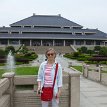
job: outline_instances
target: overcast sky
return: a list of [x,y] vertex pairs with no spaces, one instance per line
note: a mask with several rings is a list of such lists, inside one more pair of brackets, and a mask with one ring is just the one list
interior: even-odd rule
[[90,28],[94,29],[98,28],[98,29],[107,33],[107,0],[0,0],[0,26],[9,26],[9,24],[11,24],[20,20],[28,17],[33,15],[33,13],[37,14],[38,15],[56,15],[61,14],[61,16],[79,24],[83,26],[85,27],[83,28]]

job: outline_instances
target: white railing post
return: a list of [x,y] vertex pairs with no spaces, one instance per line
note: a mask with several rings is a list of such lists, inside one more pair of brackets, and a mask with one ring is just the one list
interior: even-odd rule
[[85,64],[83,66],[83,76],[87,78],[88,78],[88,73],[89,65]]
[[99,65],[98,69],[99,73],[99,80],[101,83],[101,71],[103,66]]
[[73,74],[70,74],[70,82],[69,80],[70,84],[69,83],[70,87],[70,93],[69,91],[70,98],[69,96],[70,100],[70,105],[68,106],[73,107],[80,107],[80,73],[74,73],[76,74],[71,75]]

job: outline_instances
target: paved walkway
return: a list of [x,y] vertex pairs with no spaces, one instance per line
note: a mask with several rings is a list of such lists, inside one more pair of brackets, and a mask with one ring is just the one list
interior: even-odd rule
[[[80,107],[107,107],[107,86],[105,86],[101,84],[87,79],[81,76],[80,79]],[[73,65],[80,65],[82,64],[77,61],[72,60],[64,58],[58,57],[57,56],[57,60],[59,60],[59,61],[63,67],[67,67],[69,64],[70,61]]]
[[107,86],[105,86],[101,84],[87,79],[83,77],[81,77],[80,80],[80,107],[107,107]]
[[[107,107],[107,86],[105,86],[101,84],[87,79],[81,76],[80,79],[80,107]],[[69,63],[72,63],[72,65],[81,65],[81,63],[77,61],[68,59],[66,58],[61,57],[63,56],[57,56],[56,60],[60,63],[61,63],[63,69],[69,66]],[[43,55],[39,55],[38,61],[33,61],[35,62],[31,65],[35,65],[35,63],[38,64],[44,61],[45,60],[45,56]]]

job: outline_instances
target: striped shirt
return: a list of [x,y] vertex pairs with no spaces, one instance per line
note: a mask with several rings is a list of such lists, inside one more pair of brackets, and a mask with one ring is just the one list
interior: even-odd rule
[[47,63],[45,71],[45,75],[44,86],[47,87],[52,87],[53,83],[51,76],[52,65],[48,64]]

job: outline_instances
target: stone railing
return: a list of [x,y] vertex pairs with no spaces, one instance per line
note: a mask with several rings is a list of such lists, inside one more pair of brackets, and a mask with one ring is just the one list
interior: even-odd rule
[[[37,81],[36,83],[37,76],[30,75],[26,76],[15,76],[13,75],[9,76],[6,74],[3,75],[3,77],[5,78],[0,81],[0,107],[41,107],[41,105],[40,96],[39,98],[36,94],[37,86]],[[60,107],[80,107],[80,73],[76,72],[74,72],[70,73],[71,69],[67,68],[68,74],[67,72],[63,72],[63,84],[62,93],[60,99]],[[22,90],[23,85],[24,87]],[[18,88],[19,87],[21,88]]]
[[3,75],[4,79],[1,79],[0,82],[0,107],[13,107],[13,99],[14,89],[13,85],[14,86],[13,82],[14,78],[14,73],[12,73],[8,75],[8,73],[7,73]]
[[[85,65],[87,64],[83,65],[83,76],[87,78],[95,81],[100,82],[105,85],[107,85],[107,73],[103,73],[102,71],[104,68],[104,67],[99,65],[97,68],[96,66],[92,67],[91,65]],[[105,67],[105,69],[106,69],[106,68]]]

